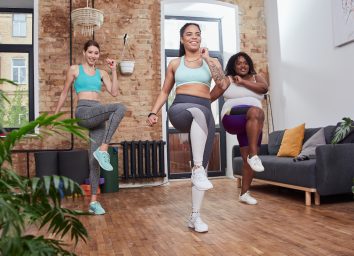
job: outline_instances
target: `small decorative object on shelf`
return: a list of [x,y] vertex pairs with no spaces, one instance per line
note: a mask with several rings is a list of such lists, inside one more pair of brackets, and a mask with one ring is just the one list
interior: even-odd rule
[[[128,42],[128,34],[125,34],[124,37],[124,44],[121,56],[119,63],[119,69],[122,75],[130,75],[132,74],[134,70],[135,62],[130,50],[130,48]],[[128,53],[126,58],[125,56],[125,50],[127,47],[127,51]]]

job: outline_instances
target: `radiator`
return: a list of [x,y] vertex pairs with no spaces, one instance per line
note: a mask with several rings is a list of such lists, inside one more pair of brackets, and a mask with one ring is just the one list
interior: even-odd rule
[[147,178],[164,177],[166,176],[165,171],[164,147],[166,143],[163,141],[124,141],[120,143],[123,150],[123,179]]

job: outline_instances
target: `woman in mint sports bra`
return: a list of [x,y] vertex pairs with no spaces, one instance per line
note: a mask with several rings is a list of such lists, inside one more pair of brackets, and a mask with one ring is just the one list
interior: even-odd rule
[[89,208],[90,212],[96,214],[104,214],[105,211],[97,200],[97,191],[100,175],[100,166],[107,171],[113,171],[113,167],[110,163],[109,155],[107,152],[109,143],[124,115],[126,110],[125,106],[119,103],[107,104],[101,104],[99,100],[102,84],[105,86],[107,92],[115,98],[118,94],[118,86],[116,68],[116,61],[112,59],[106,59],[106,62],[111,70],[112,74],[112,80],[106,71],[98,69],[95,65],[100,55],[100,48],[97,42],[93,40],[90,40],[85,43],[83,50],[83,63],[79,65],[73,65],[68,69],[64,87],[59,99],[55,112],[55,114],[59,112],[64,103],[71,85],[73,84],[78,98],[78,102],[75,114],[76,118],[80,119],[78,124],[89,129],[89,137],[91,138],[89,159],[90,165],[91,200]]
[[206,48],[200,48],[201,38],[201,33],[199,25],[195,23],[186,23],[180,30],[180,57],[171,61],[168,66],[163,87],[147,119],[147,124],[151,126],[157,123],[158,119],[157,114],[167,100],[172,88],[176,83],[176,96],[174,101],[168,112],[169,119],[175,128],[182,132],[189,133],[193,164],[191,179],[192,183],[192,212],[188,220],[188,226],[198,232],[208,232],[208,225],[202,221],[199,213],[204,195],[205,191],[213,187],[207,176],[206,171],[211,153],[215,129],[215,125],[211,109],[210,96],[210,86],[212,77],[218,86],[222,86],[227,80],[223,73],[221,66],[217,59],[211,58]]
[[228,62],[226,68],[226,74],[229,78],[229,85],[225,88],[215,87],[211,93],[211,97],[212,101],[216,99],[222,94],[225,100],[221,113],[222,123],[226,131],[231,134],[236,134],[239,143],[241,156],[243,160],[242,173],[242,186],[239,198],[240,201],[247,204],[257,204],[257,200],[251,196],[249,189],[254,175],[253,171],[260,172],[265,170],[260,159],[257,155],[261,141],[264,118],[264,114],[261,101],[264,95],[268,90],[268,85],[265,79],[261,76],[256,74],[252,59],[245,52],[239,52],[231,57]]

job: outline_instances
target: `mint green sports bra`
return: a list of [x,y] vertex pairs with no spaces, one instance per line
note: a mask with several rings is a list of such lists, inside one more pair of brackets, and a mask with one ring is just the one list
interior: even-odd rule
[[187,84],[197,83],[198,84],[202,84],[209,87],[211,86],[211,74],[208,66],[204,60],[202,66],[198,68],[190,68],[188,67],[184,64],[185,56],[182,56],[180,62],[180,63],[175,73],[175,79],[176,87]]
[[100,74],[99,69],[96,69],[96,73],[95,74],[91,76],[85,73],[85,72],[82,65],[79,65],[79,73],[76,79],[75,78],[74,87],[75,89],[77,94],[81,92],[88,91],[101,92],[101,89],[102,83]]

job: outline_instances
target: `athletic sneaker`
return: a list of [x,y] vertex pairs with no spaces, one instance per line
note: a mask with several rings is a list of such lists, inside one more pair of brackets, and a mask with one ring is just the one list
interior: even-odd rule
[[239,201],[250,205],[254,205],[258,203],[256,199],[255,198],[251,196],[249,191],[248,191],[242,195],[239,196]]
[[108,171],[113,171],[113,168],[111,164],[110,163],[110,158],[109,154],[105,151],[100,151],[99,148],[97,150],[93,152],[93,155],[98,162],[101,167],[105,170]]
[[193,229],[197,232],[207,232],[208,230],[208,225],[202,221],[201,216],[200,218],[200,213],[193,213],[195,214],[191,214],[188,220],[188,227]]
[[91,202],[89,206],[89,212],[94,214],[97,215],[101,215],[105,214],[105,210],[104,210],[99,202],[95,201],[93,202]]
[[193,167],[192,171],[191,180],[194,186],[199,190],[208,190],[212,188],[214,188],[213,187],[212,183],[208,180],[205,169],[204,170],[203,166],[201,166],[195,169]]
[[252,156],[254,157],[249,158],[249,156],[247,156],[247,162],[250,166],[253,171],[258,172],[262,172],[264,171],[264,167],[263,166],[260,158],[256,155]]

